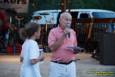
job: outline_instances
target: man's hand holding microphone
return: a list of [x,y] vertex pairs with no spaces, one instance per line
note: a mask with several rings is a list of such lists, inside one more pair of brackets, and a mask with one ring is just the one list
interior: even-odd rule
[[64,33],[65,37],[70,38],[70,34],[71,28],[70,29],[71,25],[67,24],[69,25],[66,25],[64,29]]

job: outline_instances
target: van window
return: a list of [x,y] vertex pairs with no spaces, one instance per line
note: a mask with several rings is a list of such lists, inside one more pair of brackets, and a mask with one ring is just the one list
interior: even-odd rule
[[78,12],[71,12],[72,18],[77,18],[78,16]]
[[115,13],[111,13],[101,12],[93,12],[92,14],[94,18],[115,18]]
[[80,18],[89,18],[90,16],[86,13],[82,13],[81,15],[80,13]]

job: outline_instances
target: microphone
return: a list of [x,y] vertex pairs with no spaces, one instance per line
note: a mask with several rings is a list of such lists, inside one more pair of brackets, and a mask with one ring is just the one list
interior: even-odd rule
[[[71,28],[71,24],[67,24],[66,26],[66,30],[67,28],[68,30]],[[70,38],[70,32],[67,33],[67,38]]]
[[70,38],[70,32],[69,32],[66,30],[64,30],[65,36],[66,38]]
[[68,23],[65,27],[68,32],[66,36],[68,38],[70,38],[70,34],[69,30],[71,27],[70,23],[69,25]]
[[69,38],[70,38],[70,33],[67,33],[66,37]]

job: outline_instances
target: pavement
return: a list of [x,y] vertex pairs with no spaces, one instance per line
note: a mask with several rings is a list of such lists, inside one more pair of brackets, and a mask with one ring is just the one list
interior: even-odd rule
[[[76,66],[77,70],[77,77],[115,77],[115,65],[102,65],[98,62],[100,61],[94,60],[96,59],[91,58],[91,54],[85,53],[80,53],[76,55],[76,56],[78,60],[76,63],[77,67]],[[0,55],[0,77],[19,77],[20,65],[19,59],[19,55]],[[51,53],[47,53],[46,55],[45,53],[45,60],[42,62],[41,62],[40,66],[42,77],[48,77],[48,68],[50,60]]]

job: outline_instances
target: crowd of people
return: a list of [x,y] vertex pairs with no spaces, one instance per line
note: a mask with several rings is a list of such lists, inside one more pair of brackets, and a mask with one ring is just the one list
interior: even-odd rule
[[18,31],[19,29],[15,26],[17,25],[12,24],[12,20],[13,16],[11,16],[16,14],[17,13],[13,10],[12,9],[8,9],[0,8],[0,52],[4,53],[8,53],[6,51],[9,46],[12,46],[13,49],[14,45],[14,42],[15,44],[18,39],[19,41]]

